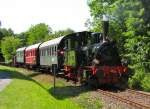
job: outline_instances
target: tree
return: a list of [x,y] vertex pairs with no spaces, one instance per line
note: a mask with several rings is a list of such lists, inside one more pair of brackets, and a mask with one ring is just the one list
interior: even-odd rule
[[11,62],[14,55],[15,55],[16,51],[17,48],[20,47],[21,43],[20,39],[13,36],[6,36],[8,37],[4,37],[1,42],[1,49],[6,62]]
[[120,53],[122,53],[122,55],[127,57],[131,60],[132,64],[136,64],[137,62],[140,66],[141,65],[147,69],[149,65],[150,68],[150,55],[149,57],[150,51],[149,46],[150,46],[149,42],[150,38],[150,19],[149,21],[150,16],[148,13],[150,10],[150,6],[149,8],[150,3],[146,0],[99,0],[88,0],[88,6],[89,4],[91,14],[93,18],[92,25],[93,26],[92,30],[95,31],[99,31],[102,24],[101,21],[103,13],[104,14],[108,14],[110,19],[110,31],[109,36],[113,37],[112,38],[117,40],[119,44],[118,43],[120,49]]
[[[118,41],[118,43],[122,56],[127,57],[130,61],[130,66],[135,69],[135,75],[131,78],[129,83],[137,83],[134,78],[138,75],[139,77],[140,75],[139,71],[138,73],[139,67],[144,73],[145,74],[150,73],[150,19],[150,13],[149,15],[150,9],[150,4],[149,0],[99,0],[88,0],[88,4],[90,8],[91,16],[92,14],[93,19],[90,23],[92,24],[92,30],[95,31],[99,31],[101,26],[102,25],[101,20],[103,14],[108,14],[110,19],[110,31],[109,36],[110,36]],[[148,87],[144,85],[141,87]],[[146,82],[144,80],[143,84]],[[141,78],[140,80],[137,81],[141,81]]]
[[4,28],[0,28],[0,61],[4,61],[4,58],[1,51],[1,41],[4,37],[9,36],[13,36],[14,34],[13,30],[9,28],[8,30]]
[[55,31],[49,35],[45,37],[45,41],[55,38],[67,35],[68,34],[70,34],[74,32],[72,29],[68,28],[69,29],[63,30]]
[[21,32],[20,34],[16,34],[16,37],[20,39],[21,41],[22,46],[27,46],[27,39],[28,35],[27,32]]
[[44,41],[44,38],[49,35],[52,31],[52,29],[47,25],[43,23],[39,23],[39,24],[32,26],[31,26],[27,32],[27,37],[28,35],[27,40],[27,44],[30,44],[28,45],[38,43]]
[[13,30],[10,28],[8,30],[5,28],[0,28],[0,39],[1,41],[3,37],[8,36],[13,36],[14,34]]

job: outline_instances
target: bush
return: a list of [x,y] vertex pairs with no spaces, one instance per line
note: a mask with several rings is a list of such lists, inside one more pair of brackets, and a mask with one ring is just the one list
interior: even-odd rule
[[130,78],[129,79],[128,84],[130,88],[142,89],[141,84],[141,83],[145,76],[144,70],[142,69],[137,69],[136,71],[135,69],[135,74]]
[[147,74],[141,82],[141,87],[145,90],[143,91],[147,91],[150,92],[150,74]]

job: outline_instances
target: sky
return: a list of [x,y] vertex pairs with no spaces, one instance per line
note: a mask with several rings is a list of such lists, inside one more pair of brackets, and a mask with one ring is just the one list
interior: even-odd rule
[[1,28],[10,28],[16,33],[27,31],[31,25],[34,25],[40,23],[45,23],[49,25],[54,31],[70,28],[76,31],[82,31],[86,30],[85,23],[85,22],[90,16],[89,8],[87,5],[87,0],[0,0],[0,14]]

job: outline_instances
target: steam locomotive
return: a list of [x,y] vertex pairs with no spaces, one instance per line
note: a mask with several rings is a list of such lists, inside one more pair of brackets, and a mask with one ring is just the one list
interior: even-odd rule
[[63,72],[64,76],[69,80],[71,79],[75,81],[75,82],[79,81],[82,83],[87,83],[91,85],[95,86],[103,84],[117,84],[122,82],[122,80],[126,80],[128,78],[129,72],[128,74],[128,69],[126,66],[122,65],[121,59],[118,53],[117,49],[116,42],[107,38],[108,34],[108,29],[109,23],[106,18],[105,18],[103,22],[103,33],[89,32],[86,31],[73,33],[41,43],[36,44],[26,47],[20,48],[16,50],[16,54],[14,64],[18,66],[24,65],[27,67],[37,68],[42,69],[52,69],[52,66],[55,65],[57,66],[57,72]]

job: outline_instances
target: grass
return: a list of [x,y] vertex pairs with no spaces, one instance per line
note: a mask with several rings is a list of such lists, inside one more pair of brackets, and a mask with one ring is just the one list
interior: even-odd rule
[[73,85],[75,84],[68,83],[61,78],[57,78],[56,80],[56,84],[55,95],[53,93],[54,89],[53,88],[53,77],[48,74],[44,74],[21,68],[15,68],[3,66],[0,66],[0,73],[2,72],[6,72],[10,73],[11,77],[13,80],[12,82],[4,91],[0,92],[0,109],[31,109],[29,108],[36,109],[98,109],[102,108],[103,105],[100,98],[98,97],[93,96],[92,91],[87,87],[79,86]]
[[80,109],[80,106],[76,103],[67,99],[57,99],[52,93],[52,86],[53,85],[44,83],[45,82],[40,83],[37,81],[36,81],[29,76],[27,76],[28,74],[26,70],[26,74],[22,74],[25,73],[25,72],[22,72],[22,69],[10,68],[11,67],[0,66],[0,73],[3,72],[11,73],[10,74],[11,78],[13,78],[13,81],[1,92],[0,93],[0,109]]

